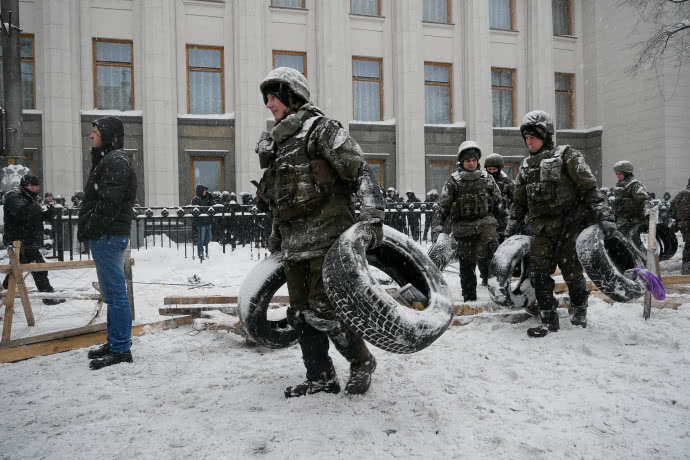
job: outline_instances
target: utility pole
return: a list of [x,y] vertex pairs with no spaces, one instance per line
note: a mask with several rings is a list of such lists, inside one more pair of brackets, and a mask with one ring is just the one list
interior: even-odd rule
[[22,98],[22,84],[21,79],[20,56],[19,0],[1,0],[1,17],[0,15],[3,56],[3,72],[5,112],[6,116],[4,137],[5,141],[4,161],[0,161],[3,166],[7,164],[24,164],[23,145]]

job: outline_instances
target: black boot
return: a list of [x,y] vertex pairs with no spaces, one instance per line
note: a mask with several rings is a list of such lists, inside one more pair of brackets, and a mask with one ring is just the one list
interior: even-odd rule
[[110,351],[101,358],[97,359],[93,359],[90,363],[90,368],[93,370],[101,369],[101,368],[125,362],[129,363],[133,362],[131,352],[116,352]]
[[587,323],[586,316],[588,304],[589,292],[586,288],[586,282],[584,278],[581,279],[567,282],[570,300],[570,306],[568,310],[570,319],[572,325],[586,327]]
[[368,349],[363,339],[342,324],[329,334],[334,344],[338,350],[350,363],[350,377],[345,387],[345,394],[363,394],[367,392],[371,383],[371,378],[377,364],[375,359]]
[[[690,275],[690,262],[686,262],[688,263],[683,263],[681,269],[681,274],[684,275]],[[689,242],[685,244],[690,244],[690,242]]]
[[530,272],[530,280],[535,291],[535,294],[539,308],[539,314],[542,322],[542,326],[528,329],[527,334],[531,337],[542,337],[546,335],[550,332],[558,331],[560,326],[557,311],[556,311],[558,303],[553,295],[553,290],[554,282],[550,275],[545,273]]
[[475,271],[476,262],[470,261],[465,261],[461,260],[459,263],[460,273],[461,288],[464,301],[477,301],[477,295],[476,291],[477,281]]
[[587,325],[587,317],[586,319],[587,311],[587,304],[583,305],[572,305],[570,309],[569,308],[570,320],[571,324],[575,326],[580,326],[586,329]]
[[331,359],[328,355],[329,342],[326,334],[318,331],[309,325],[301,325],[302,332],[299,341],[303,356],[303,360],[306,370],[306,380],[300,384],[293,386],[285,387],[284,394],[286,398],[298,397],[321,392],[337,394],[340,390],[340,386]]
[[95,359],[104,357],[105,355],[109,353],[110,349],[110,347],[108,343],[106,343],[97,348],[93,350],[89,350],[88,353],[88,359]]

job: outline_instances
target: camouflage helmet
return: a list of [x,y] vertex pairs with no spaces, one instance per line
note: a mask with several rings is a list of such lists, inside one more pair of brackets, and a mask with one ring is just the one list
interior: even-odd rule
[[504,161],[501,155],[496,153],[492,153],[485,158],[484,164],[485,168],[491,167],[495,167],[502,170],[504,166]]
[[465,141],[458,147],[457,161],[461,163],[465,160],[471,158],[476,158],[478,161],[481,157],[481,149],[477,143],[473,141]]
[[527,135],[531,135],[538,134],[535,136],[545,141],[551,140],[555,132],[554,129],[553,118],[549,113],[539,110],[535,110],[527,113],[523,118],[521,122],[520,129],[523,138]]
[[286,67],[278,67],[269,72],[260,84],[260,89],[265,99],[267,96],[267,90],[271,87],[280,87],[285,88],[306,102],[310,100],[310,93],[308,81],[302,73],[292,68]]
[[624,160],[618,162],[614,165],[613,169],[615,172],[619,172],[631,174],[633,173],[633,165],[630,161]]

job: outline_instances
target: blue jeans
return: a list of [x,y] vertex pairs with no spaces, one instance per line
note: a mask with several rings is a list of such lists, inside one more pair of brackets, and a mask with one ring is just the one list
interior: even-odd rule
[[93,258],[95,262],[101,293],[107,306],[107,331],[108,343],[112,351],[119,352],[126,352],[130,350],[131,344],[131,335],[132,319],[124,272],[124,252],[128,245],[129,235],[105,235],[96,240],[89,240],[89,246]]
[[212,237],[211,224],[199,224],[197,227],[197,243],[198,253],[201,257],[204,253],[203,248],[207,248],[205,254],[208,255],[208,246],[210,241]]

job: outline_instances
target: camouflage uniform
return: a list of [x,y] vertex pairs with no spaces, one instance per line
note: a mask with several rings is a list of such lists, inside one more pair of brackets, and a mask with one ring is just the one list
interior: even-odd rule
[[535,292],[542,322],[553,331],[558,330],[557,302],[553,294],[554,281],[550,276],[559,265],[569,291],[571,306],[571,323],[585,327],[588,295],[582,267],[578,259],[575,248],[576,238],[585,227],[599,221],[608,237],[616,229],[604,198],[598,191],[597,182],[581,153],[567,146],[555,146],[553,140],[554,131],[551,115],[542,111],[533,111],[525,115],[520,128],[524,139],[528,134],[544,140],[543,148],[523,160],[515,184],[515,190],[506,237],[511,236],[525,216],[532,234],[530,260],[530,280]]
[[659,222],[665,226],[669,226],[671,217],[670,215],[671,205],[671,198],[670,193],[666,192],[665,193],[662,200],[660,200],[659,207]]
[[461,287],[464,301],[476,300],[476,281],[475,267],[479,258],[485,258],[494,252],[498,244],[496,229],[503,212],[501,193],[492,176],[478,168],[472,171],[463,169],[463,161],[473,156],[478,160],[481,156],[481,151],[478,145],[470,140],[461,144],[458,154],[458,168],[445,183],[440,198],[440,218],[444,229],[452,233],[458,244],[457,254],[459,259]]
[[684,246],[682,257],[682,269],[681,273],[684,275],[690,275],[690,178],[689,180],[686,189],[678,193],[673,199],[671,203],[671,215],[675,220],[682,234]]
[[[325,255],[336,239],[356,221],[352,194],[356,192],[361,202],[360,220],[370,223],[374,232],[377,245],[381,243],[384,202],[375,178],[363,157],[361,149],[337,121],[325,117],[322,111],[310,103],[307,82],[301,73],[289,68],[278,68],[269,73],[260,86],[265,98],[274,93],[292,109],[288,116],[278,122],[270,133],[263,133],[256,150],[260,158],[261,167],[266,168],[256,195],[267,204],[274,216],[271,245],[282,252],[290,300],[287,319],[300,333],[299,339],[308,380],[299,386],[286,388],[286,398],[321,391],[338,392],[339,388],[328,350],[330,337],[337,349],[351,364],[351,377],[345,390],[351,393],[365,392],[376,362],[361,338],[337,320],[334,308],[325,292],[321,270]],[[362,372],[366,373],[366,388],[355,387]]]
[[627,161],[621,161],[614,165],[614,171],[624,173],[624,180],[618,181],[614,189],[615,198],[614,203],[614,212],[616,219],[616,223],[619,231],[632,240],[638,247],[642,246],[639,234],[640,225],[644,224],[645,216],[645,210],[650,198],[643,184],[634,178],[633,171],[633,165]]

